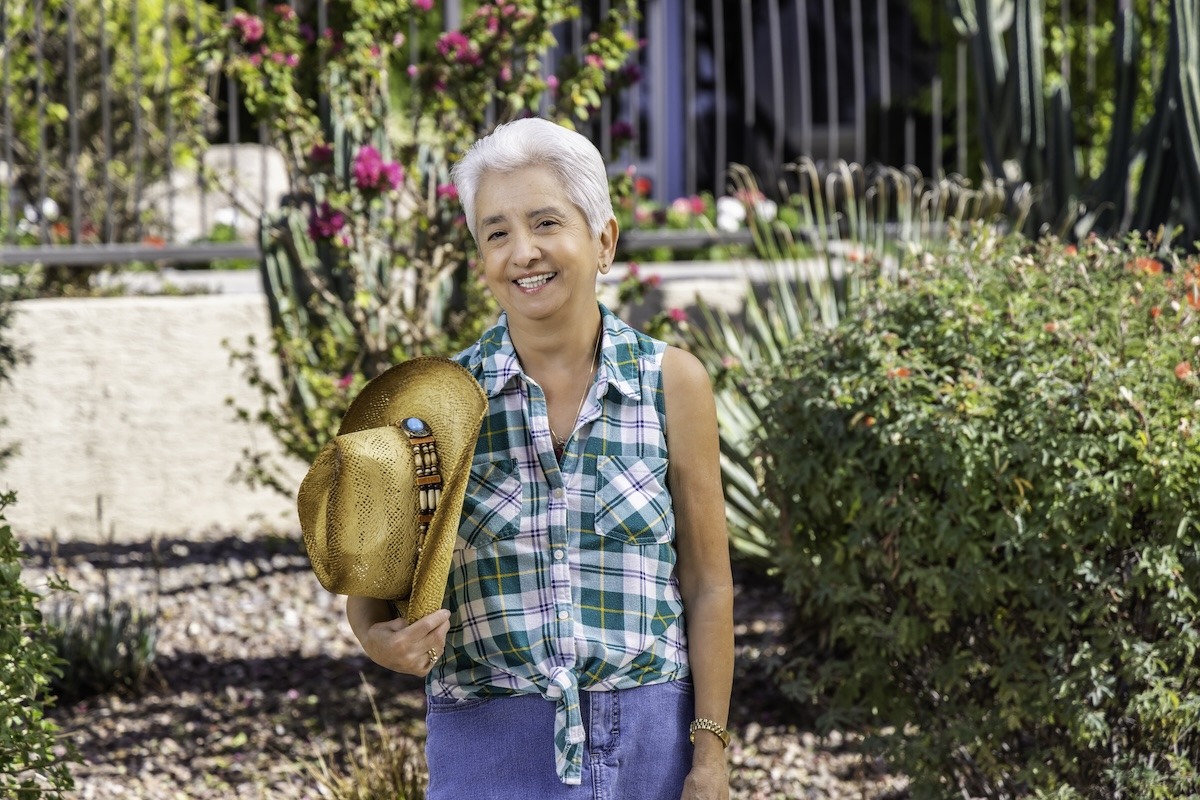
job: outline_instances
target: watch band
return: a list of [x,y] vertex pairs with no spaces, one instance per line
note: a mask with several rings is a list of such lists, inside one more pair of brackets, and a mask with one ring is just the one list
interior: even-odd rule
[[697,731],[702,730],[712,733],[720,739],[723,747],[727,747],[730,739],[728,731],[722,726],[711,719],[703,718],[697,718],[689,725],[689,739],[693,744],[695,741],[695,735]]

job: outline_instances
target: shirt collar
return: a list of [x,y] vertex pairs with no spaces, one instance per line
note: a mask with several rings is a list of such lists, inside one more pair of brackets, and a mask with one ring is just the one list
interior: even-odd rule
[[[641,396],[636,388],[639,372],[638,358],[640,353],[638,338],[635,331],[600,303],[603,330],[597,379],[604,384],[613,386],[619,393],[637,401]],[[511,340],[506,313],[502,313],[497,323],[480,338],[476,362],[481,368],[482,376],[480,383],[489,398],[499,395],[510,382],[525,375]]]

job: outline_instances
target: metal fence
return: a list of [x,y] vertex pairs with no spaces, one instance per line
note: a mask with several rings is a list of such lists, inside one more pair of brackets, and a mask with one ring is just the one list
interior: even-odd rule
[[[268,147],[252,145],[266,137],[244,116],[234,83],[212,79],[206,87],[208,103],[182,103],[170,70],[234,4],[233,0],[160,0],[160,5],[114,0],[0,0],[0,263],[96,264],[140,260],[168,263],[257,256],[249,237],[227,235],[250,224],[288,189]],[[969,61],[966,41],[937,34],[947,29],[942,2],[927,2],[923,36],[909,2],[888,0],[652,0],[643,4],[637,34],[647,43],[637,58],[643,80],[603,109],[591,132],[615,171],[631,165],[652,181],[654,198],[662,202],[703,191],[724,192],[730,162],[746,164],[771,186],[784,163],[806,155],[817,159],[916,165],[927,174],[968,170],[967,127],[975,123],[968,102]],[[1063,0],[1057,25],[1108,18],[1131,0]],[[561,57],[585,40],[585,21],[607,10],[604,0],[585,4],[583,16],[558,32]],[[632,145],[615,151],[610,133],[618,119],[633,126]],[[461,0],[452,0],[441,7],[445,26],[454,27],[463,13]],[[1089,54],[1085,74],[1070,77],[1094,86],[1096,70],[1089,40],[1082,43]],[[200,163],[225,177],[223,190],[200,177]],[[288,0],[293,7],[322,11],[327,0]],[[217,228],[234,241],[211,241]],[[918,95],[929,112],[916,111]]]

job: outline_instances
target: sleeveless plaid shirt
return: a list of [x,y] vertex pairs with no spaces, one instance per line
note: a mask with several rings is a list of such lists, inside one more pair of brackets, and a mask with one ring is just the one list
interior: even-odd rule
[[455,357],[478,379],[490,401],[475,453],[447,589],[447,607],[452,613],[444,658],[429,676],[428,691],[435,697],[458,699],[537,693],[556,703],[555,753],[558,775],[565,784],[580,783],[584,732],[580,715],[579,690],[613,690],[680,679],[689,675],[681,599],[675,574],[674,517],[666,480],[665,406],[661,366],[666,345],[632,329],[601,305],[603,330],[598,369],[572,437],[568,440],[560,463],[555,457],[543,389],[523,372],[510,338],[505,316],[474,345]]

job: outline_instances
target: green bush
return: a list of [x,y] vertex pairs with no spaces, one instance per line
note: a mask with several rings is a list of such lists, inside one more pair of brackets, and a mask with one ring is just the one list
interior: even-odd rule
[[75,603],[65,605],[50,615],[53,628],[53,644],[62,661],[61,675],[54,683],[54,690],[64,702],[72,702],[115,691],[135,695],[144,692],[158,676],[156,666],[158,631],[157,614],[143,610],[123,601],[112,602],[107,596],[101,606],[92,608]]
[[[42,795],[61,797],[63,792],[75,788],[67,765],[74,757],[73,751],[60,743],[57,726],[45,714],[54,701],[49,689],[51,681],[59,672],[60,663],[48,638],[37,604],[39,596],[24,585],[21,579],[21,554],[10,528],[0,514],[0,795],[7,797]],[[14,494],[10,492],[0,496],[0,512],[15,500]]]
[[787,523],[779,555],[786,587],[798,606],[789,660],[778,676],[784,691],[797,700],[824,704],[823,725],[864,725],[895,768],[912,777],[912,797],[1194,798],[1200,784],[1200,598],[1200,434],[1196,423],[1200,400],[1200,264],[1151,254],[1143,244],[1113,245],[1094,240],[1076,249],[979,232],[906,266],[896,282],[881,281],[861,296],[859,306],[835,329],[810,335],[764,375],[765,489]]

